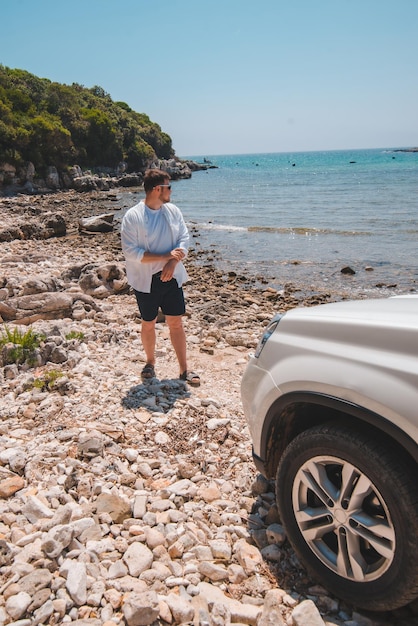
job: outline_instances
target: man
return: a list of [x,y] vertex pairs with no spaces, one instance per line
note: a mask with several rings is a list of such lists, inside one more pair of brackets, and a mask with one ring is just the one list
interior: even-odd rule
[[144,178],[145,199],[127,211],[121,223],[121,242],[126,261],[127,278],[134,291],[142,318],[141,337],[146,357],[146,363],[141,374],[143,379],[149,379],[155,376],[156,323],[159,307],[162,311],[170,331],[170,338],[178,360],[180,371],[180,379],[196,386],[200,384],[200,376],[187,370],[186,338],[182,320],[185,310],[185,304],[182,286],[188,276],[182,261],[188,254],[189,234],[180,210],[170,202],[171,192],[170,176],[160,169],[151,169],[146,171]]

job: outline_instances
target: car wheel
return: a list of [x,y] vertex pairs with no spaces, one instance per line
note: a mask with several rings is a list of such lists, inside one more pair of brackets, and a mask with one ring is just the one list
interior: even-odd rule
[[295,551],[310,573],[337,596],[358,607],[381,611],[394,609],[411,601],[418,596],[418,491],[413,473],[399,455],[392,452],[388,446],[378,443],[374,436],[357,433],[344,424],[318,426],[302,433],[286,449],[277,471],[276,492],[279,511],[289,539]]

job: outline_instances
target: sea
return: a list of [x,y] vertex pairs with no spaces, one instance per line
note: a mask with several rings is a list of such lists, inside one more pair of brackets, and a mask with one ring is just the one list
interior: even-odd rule
[[[205,263],[209,257],[215,266],[222,271],[264,278],[271,287],[282,290],[288,283],[304,291],[340,290],[354,296],[383,296],[418,292],[418,152],[389,149],[354,150],[224,155],[191,155],[183,158],[207,164],[210,169],[194,172],[192,178],[172,182],[172,201],[181,209],[191,233],[191,245]],[[131,205],[143,197],[143,192],[123,199]]]

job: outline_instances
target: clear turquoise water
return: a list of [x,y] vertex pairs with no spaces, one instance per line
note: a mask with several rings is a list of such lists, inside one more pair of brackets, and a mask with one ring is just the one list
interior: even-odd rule
[[[207,155],[186,157],[200,162],[207,158],[218,168],[194,173],[190,180],[173,181],[172,201],[180,207],[194,235],[193,244],[197,250],[217,249],[216,263],[223,269],[267,276],[272,285],[279,287],[288,282],[303,286],[309,284],[322,288],[328,286],[347,286],[353,293],[366,289],[387,289],[403,292],[418,289],[418,153],[400,152],[389,150],[355,150],[318,152],[236,155]],[[357,273],[350,277],[341,275],[340,269],[348,264]]]

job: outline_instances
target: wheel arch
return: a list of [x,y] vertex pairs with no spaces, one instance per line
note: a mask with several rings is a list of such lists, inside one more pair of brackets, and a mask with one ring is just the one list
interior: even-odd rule
[[282,454],[289,443],[300,433],[310,428],[336,419],[349,421],[350,426],[355,426],[356,430],[374,432],[376,437],[386,441],[397,448],[400,454],[407,454],[413,464],[418,467],[418,446],[407,434],[391,422],[380,415],[354,404],[329,395],[325,395],[313,392],[292,392],[282,396],[273,403],[266,415],[264,423],[261,441],[261,457],[258,461],[258,465],[264,474],[270,478],[274,477]]

